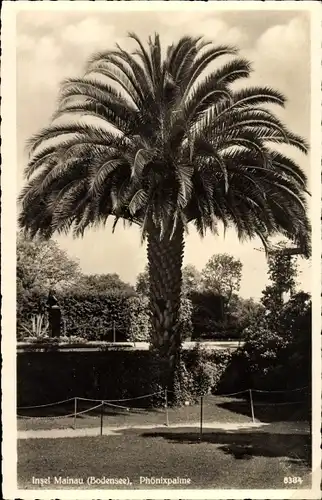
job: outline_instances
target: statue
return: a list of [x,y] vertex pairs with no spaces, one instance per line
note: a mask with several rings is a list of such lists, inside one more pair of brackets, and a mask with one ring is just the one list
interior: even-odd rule
[[61,311],[59,306],[58,301],[52,289],[50,289],[49,292],[47,302],[48,315],[49,323],[50,327],[51,337],[59,338],[61,329]]

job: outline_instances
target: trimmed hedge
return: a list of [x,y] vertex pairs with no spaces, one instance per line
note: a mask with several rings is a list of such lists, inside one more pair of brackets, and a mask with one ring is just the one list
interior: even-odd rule
[[108,295],[95,293],[86,295],[82,294],[78,295],[67,295],[60,298],[60,303],[64,325],[64,330],[66,335],[80,336],[89,340],[100,340],[113,341],[113,322],[115,325],[115,331],[117,336],[117,340],[124,341],[128,338],[130,322],[128,302],[128,297],[116,293]]
[[[144,296],[123,294],[112,290],[109,294],[100,292],[78,293],[72,292],[56,293],[61,310],[61,336],[76,337],[94,341],[105,341],[112,342],[115,327],[116,341],[121,342],[128,341],[149,341],[150,337],[149,331],[150,327],[148,298]],[[46,324],[47,318],[47,310],[46,306],[47,298],[41,291],[33,290],[34,291],[18,295],[17,308],[17,340],[22,340],[29,336],[23,326],[31,330],[32,318],[42,314]],[[189,299],[183,298],[181,302],[180,317],[180,323],[182,339],[190,338],[193,327],[191,321],[192,304]]]
[[[157,381],[157,362],[150,351],[86,351],[74,352],[50,351],[44,352],[35,351],[17,352],[17,406],[41,405],[70,398],[75,396],[98,399],[112,399],[131,398],[157,392],[161,389]],[[197,348],[190,351],[183,351],[181,360],[184,365],[184,372],[189,379],[189,384],[184,381],[186,388],[190,385],[190,390],[183,395],[184,400],[194,400],[196,396],[214,389],[222,375],[230,356],[226,353],[220,353],[222,363],[218,363],[218,354],[214,353],[199,352]],[[141,404],[151,404],[151,400],[142,399]],[[208,360],[203,371],[204,359]],[[180,403],[180,394],[175,400]],[[209,368],[212,374],[209,378]]]
[[[150,337],[149,332],[150,328],[148,298],[141,295],[129,295],[112,289],[108,294],[94,291],[82,292],[74,290],[56,293],[61,310],[62,317],[61,322],[61,336],[77,337],[89,340],[106,341],[113,342],[113,328],[115,327],[116,340],[120,342],[128,340],[137,341],[149,341]],[[189,298],[182,298],[180,312],[180,325],[182,340],[190,339],[194,340],[205,338],[214,340],[240,338],[240,333],[235,325],[224,325],[205,313],[202,308],[196,316],[196,306]],[[22,340],[27,337],[26,328],[32,330],[32,319],[42,314],[46,324],[47,318],[47,310],[46,306],[47,296],[40,290],[34,289],[30,291],[19,292],[17,298],[17,339]],[[202,293],[199,298],[201,301]]]
[[[140,340],[148,340],[147,330],[142,327],[142,306],[139,298],[115,292],[107,294],[103,293],[66,293],[57,295],[62,315],[61,335],[83,338],[88,340],[107,341],[113,341],[113,331],[115,327],[116,341],[124,341],[133,338],[133,329],[136,333],[141,330]],[[34,291],[18,297],[17,316],[17,336],[19,340],[27,336],[23,325],[30,327],[32,317],[43,313],[47,318],[46,303],[47,297],[40,292]]]
[[152,359],[147,351],[138,352],[120,351],[107,352],[66,352],[62,351],[30,352],[17,353],[17,406],[23,406],[44,404],[77,396],[97,399],[115,399],[131,397],[135,397],[153,392],[157,389],[153,383],[148,375]]

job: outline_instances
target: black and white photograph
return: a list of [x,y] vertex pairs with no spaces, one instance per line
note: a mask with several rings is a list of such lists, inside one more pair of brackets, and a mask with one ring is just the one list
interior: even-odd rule
[[320,498],[321,356],[321,145],[321,6],[319,2],[22,2],[5,2],[2,14],[2,264],[3,448],[4,498],[212,498]]

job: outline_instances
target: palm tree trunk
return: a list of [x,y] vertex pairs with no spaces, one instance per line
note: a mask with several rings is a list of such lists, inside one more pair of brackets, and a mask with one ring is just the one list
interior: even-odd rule
[[170,240],[170,235],[166,235],[160,240],[158,231],[150,231],[148,235],[149,292],[151,321],[151,339],[152,349],[156,353],[160,372],[159,375],[161,385],[173,391],[174,378],[180,353],[181,341],[179,318],[182,278],[182,266],[184,247],[184,239],[183,228],[179,227]]

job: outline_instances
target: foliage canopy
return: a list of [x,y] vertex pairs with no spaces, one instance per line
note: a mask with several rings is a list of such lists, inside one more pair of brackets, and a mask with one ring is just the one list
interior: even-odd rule
[[[308,147],[306,142],[288,129],[265,105],[270,104],[283,107],[286,100],[281,93],[268,87],[250,87],[234,90],[234,83],[251,75],[251,63],[240,56],[234,47],[216,46],[200,37],[185,36],[167,48],[166,57],[162,58],[159,34],[149,38],[147,49],[133,32],[130,36],[138,48],[131,54],[120,47],[96,54],[90,59],[83,78],[66,79],[61,87],[58,107],[51,125],[33,136],[28,143],[30,159],[24,173],[29,181],[19,197],[22,205],[19,222],[32,235],[39,234],[49,238],[55,231],[64,232],[72,229],[76,235],[82,235],[87,227],[106,222],[110,216],[140,225],[144,238],[152,229],[162,235],[193,222],[202,236],[209,229],[216,232],[220,220],[226,228],[234,225],[240,238],[259,236],[264,243],[271,234],[281,233],[300,245],[304,252],[308,252],[309,223],[306,214],[306,176],[293,160],[272,146],[291,145],[306,154]],[[210,67],[225,55],[229,61],[210,71]],[[81,115],[83,120],[73,120]]]

